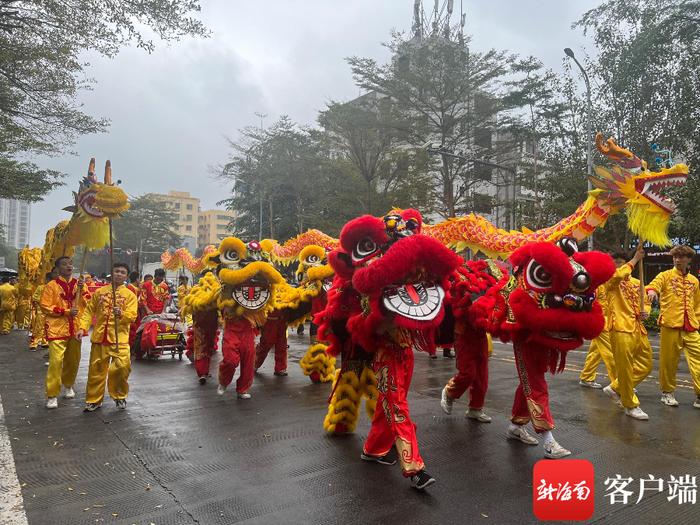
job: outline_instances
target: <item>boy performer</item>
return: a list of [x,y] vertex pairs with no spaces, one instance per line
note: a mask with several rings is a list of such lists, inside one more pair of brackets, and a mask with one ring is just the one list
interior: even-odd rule
[[681,350],[684,351],[692,379],[696,398],[693,406],[700,409],[700,337],[698,333],[700,310],[700,291],[698,279],[689,272],[689,265],[696,251],[689,246],[677,245],[670,250],[674,267],[658,274],[646,288],[650,302],[659,299],[660,305],[660,313],[658,322],[661,328],[659,363],[660,370],[659,379],[661,390],[661,402],[668,406],[679,406],[674,396],[676,385],[676,374]]
[[[130,324],[136,319],[138,302],[135,294],[124,285],[130,272],[126,263],[115,263],[112,268],[112,285],[107,285],[97,290],[88,302],[80,318],[80,329],[76,335],[78,339],[87,334],[94,315],[96,320],[91,339],[92,343],[86,393],[86,405],[84,411],[91,412],[102,406],[106,382],[108,387],[110,397],[115,400],[117,409],[125,409],[129,387],[130,361],[129,334]],[[115,331],[115,320],[117,326]]]
[[47,409],[54,409],[58,407],[57,398],[62,385],[65,389],[63,398],[70,399],[76,397],[73,387],[81,358],[81,342],[75,338],[79,316],[89,295],[86,290],[78,297],[82,283],[72,277],[73,265],[71,257],[62,256],[55,261],[55,268],[59,276],[46,284],[40,298],[40,306],[45,318],[45,336],[49,346],[49,364],[46,377]]
[[158,314],[162,313],[170,300],[170,293],[168,285],[165,281],[165,270],[161,268],[155,270],[153,280],[145,281],[142,285],[142,300],[144,305],[145,315]]
[[641,410],[634,388],[652,371],[652,351],[645,328],[641,321],[648,316],[650,305],[646,300],[643,309],[640,308],[640,281],[630,275],[635,266],[643,259],[644,254],[641,242],[632,259],[626,263],[624,254],[614,254],[613,258],[618,268],[612,278],[604,285],[609,296],[610,314],[610,338],[615,362],[616,378],[602,390],[615,401],[623,406],[626,415],[639,420],[648,420],[648,415]]

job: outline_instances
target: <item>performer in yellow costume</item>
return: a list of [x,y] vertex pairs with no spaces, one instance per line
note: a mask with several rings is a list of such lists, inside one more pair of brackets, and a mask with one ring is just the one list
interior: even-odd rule
[[18,295],[17,306],[15,313],[15,322],[18,329],[23,330],[28,328],[29,320],[28,320],[30,308],[32,291],[31,288],[27,288],[26,286],[22,286],[18,283],[14,283]]
[[15,318],[15,312],[18,302],[18,292],[16,287],[11,284],[9,277],[3,277],[0,286],[0,335],[7,335],[12,330]]
[[644,254],[641,243],[632,259],[628,263],[624,254],[614,254],[613,258],[618,268],[612,278],[605,284],[610,310],[610,336],[615,363],[617,378],[604,388],[604,392],[624,408],[626,415],[639,420],[648,420],[648,415],[639,407],[640,403],[636,395],[634,388],[650,374],[652,367],[652,351],[645,328],[642,322],[648,315],[651,305],[645,298],[643,310],[640,301],[640,281],[631,276],[632,270],[643,258]]
[[29,349],[35,352],[38,346],[46,347],[48,344],[45,337],[45,317],[40,306],[40,301],[46,284],[50,282],[54,277],[52,273],[45,274],[45,284],[39,284],[32,295],[31,310],[31,316]]
[[[84,411],[91,412],[102,406],[106,382],[109,394],[115,401],[117,409],[126,409],[126,400],[129,390],[128,379],[130,372],[130,354],[129,337],[130,325],[137,317],[138,301],[135,294],[124,285],[129,274],[129,267],[123,263],[115,263],[112,268],[112,279],[115,290],[109,285],[101,287],[92,295],[80,317],[80,328],[76,335],[80,338],[88,333],[93,317],[97,319],[91,336],[92,342],[86,394],[86,405]],[[115,319],[117,327],[115,332]]]
[[46,378],[47,409],[58,408],[57,398],[62,385],[65,389],[63,398],[70,399],[76,397],[73,387],[81,358],[81,342],[75,338],[78,318],[88,296],[87,291],[80,292],[82,287],[76,279],[72,278],[73,266],[71,257],[59,257],[54,264],[59,276],[45,285],[40,301],[40,306],[45,317],[45,336],[49,344],[49,365]]
[[610,381],[614,381],[616,376],[615,365],[610,338],[610,307],[605,286],[601,284],[596,291],[596,296],[602,307],[606,322],[605,327],[599,336],[591,341],[584,365],[580,374],[579,383],[582,386],[598,389],[602,389],[603,385],[596,381],[597,369],[602,359],[605,365]]
[[689,265],[696,252],[691,247],[679,245],[669,250],[673,260],[674,268],[658,274],[647,287],[649,301],[660,300],[660,313],[658,322],[661,328],[659,364],[660,368],[659,380],[662,393],[661,402],[668,406],[679,406],[674,394],[676,387],[676,374],[681,350],[684,351],[692,379],[696,398],[693,406],[700,409],[700,336],[698,332],[700,312],[700,291],[698,279],[689,273]]

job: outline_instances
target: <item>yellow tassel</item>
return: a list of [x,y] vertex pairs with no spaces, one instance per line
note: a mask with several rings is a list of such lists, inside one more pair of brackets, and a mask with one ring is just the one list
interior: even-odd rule
[[663,248],[669,246],[671,243],[667,233],[670,220],[670,216],[666,214],[655,212],[648,206],[643,204],[629,203],[626,211],[630,230],[641,238]]

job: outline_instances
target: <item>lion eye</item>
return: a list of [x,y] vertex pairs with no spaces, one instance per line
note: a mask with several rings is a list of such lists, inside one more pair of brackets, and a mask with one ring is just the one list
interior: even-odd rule
[[353,250],[352,256],[354,261],[358,261],[362,260],[371,255],[377,251],[377,245],[371,238],[367,237],[359,241]]
[[320,258],[316,255],[310,255],[306,258],[306,262],[310,264],[312,264],[316,263],[320,261]]
[[533,259],[528,265],[525,274],[527,285],[531,288],[537,290],[545,290],[551,287],[552,283],[552,276],[543,266]]
[[230,264],[235,263],[239,261],[240,257],[237,251],[233,250],[227,250],[221,254],[220,258],[223,264]]

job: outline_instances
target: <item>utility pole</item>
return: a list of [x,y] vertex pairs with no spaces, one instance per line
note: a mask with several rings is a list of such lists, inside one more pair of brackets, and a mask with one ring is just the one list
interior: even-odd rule
[[[564,50],[565,55],[573,60],[580,70],[585,82],[586,87],[587,107],[587,127],[586,139],[587,149],[587,187],[589,193],[592,189],[591,177],[593,169],[592,158],[593,131],[592,128],[592,105],[590,81],[586,70],[576,58],[572,49],[567,47]],[[588,251],[593,250],[593,235],[591,234],[587,239],[587,245]]]
[[[263,235],[262,231],[263,231],[262,223],[263,219],[263,197],[261,192],[259,199],[259,231],[258,240],[262,239]],[[264,132],[263,121],[268,115],[260,112],[255,112],[255,115],[260,118],[260,128],[261,136]],[[270,217],[270,221],[272,221],[272,217]]]

